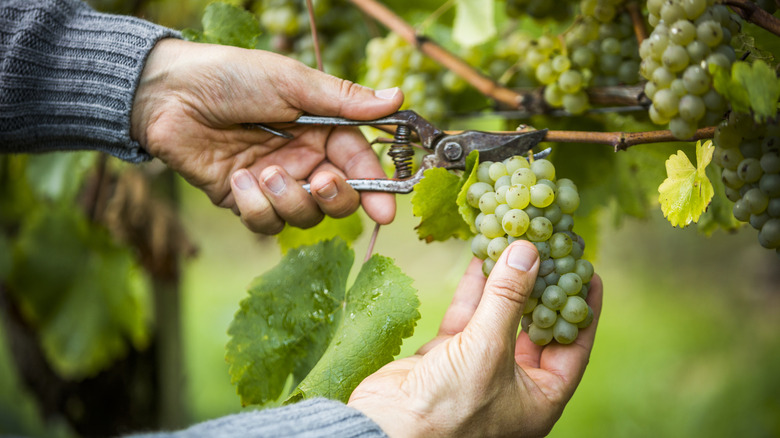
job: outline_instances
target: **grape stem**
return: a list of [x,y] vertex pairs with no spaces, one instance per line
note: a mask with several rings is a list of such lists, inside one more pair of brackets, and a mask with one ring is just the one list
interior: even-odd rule
[[[578,131],[551,131],[548,132],[543,141],[548,142],[575,143],[586,143],[605,144],[613,146],[615,152],[627,149],[632,146],[643,144],[667,142],[677,142],[681,141],[673,136],[670,130],[663,130],[639,132],[600,132]],[[693,141],[713,138],[716,127],[706,127],[698,129],[693,137],[688,141]]]
[[315,17],[313,7],[312,0],[306,0],[306,3],[309,20],[311,34],[312,36],[313,47],[315,54],[317,69],[320,71],[324,71],[321,53],[319,43]]
[[748,0],[722,0],[721,3],[730,7],[745,20],[753,23],[776,35],[780,36],[780,20],[770,14],[759,6],[759,5]]
[[645,24],[645,20],[638,2],[632,1],[625,6],[631,18],[635,35],[637,40],[638,46],[648,37],[648,33],[647,28]]

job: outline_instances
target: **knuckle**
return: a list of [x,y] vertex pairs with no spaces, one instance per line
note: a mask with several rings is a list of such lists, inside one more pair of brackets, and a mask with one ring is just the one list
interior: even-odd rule
[[524,304],[526,300],[526,295],[522,286],[522,283],[512,278],[496,278],[491,281],[490,287],[493,294],[498,297],[516,304]]

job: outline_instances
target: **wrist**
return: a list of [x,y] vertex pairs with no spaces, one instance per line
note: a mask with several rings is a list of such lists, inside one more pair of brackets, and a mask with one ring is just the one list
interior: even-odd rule
[[433,437],[437,435],[433,427],[425,421],[423,417],[412,412],[406,411],[400,412],[392,408],[395,406],[403,406],[403,404],[398,404],[387,401],[381,404],[376,403],[366,398],[361,399],[351,400],[348,405],[362,413],[377,424],[390,438],[400,438]]
[[166,85],[173,70],[173,65],[183,44],[188,44],[181,40],[173,38],[166,38],[158,41],[147,57],[145,64],[137,85],[131,113],[131,138],[136,141],[153,156],[157,156],[156,151],[150,150],[147,128],[152,125],[155,118],[156,109],[161,108],[168,97]]

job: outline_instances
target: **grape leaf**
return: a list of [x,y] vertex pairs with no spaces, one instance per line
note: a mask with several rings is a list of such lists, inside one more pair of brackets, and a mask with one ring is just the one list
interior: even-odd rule
[[699,141],[696,146],[697,168],[694,167],[684,152],[680,151],[666,160],[667,179],[662,182],[658,189],[659,193],[659,200],[664,215],[672,225],[685,227],[692,222],[696,222],[707,207],[714,194],[713,187],[706,174],[706,168],[712,159],[714,148],[712,141],[708,141],[703,144]]
[[469,225],[464,221],[459,212],[456,202],[460,188],[461,180],[458,176],[442,168],[431,168],[424,171],[424,178],[414,186],[414,192],[411,200],[413,207],[413,214],[421,218],[421,222],[416,228],[419,239],[428,241],[443,241],[455,236],[462,239],[470,237]]
[[[243,300],[228,331],[231,338],[227,345],[226,359],[230,365],[231,382],[235,384],[243,405],[262,404],[278,399],[282,394],[288,377],[292,374],[295,386],[302,381],[318,362],[339,330],[353,330],[350,335],[360,344],[359,349],[345,353],[352,360],[338,364],[346,368],[324,369],[321,364],[318,376],[307,377],[307,384],[314,389],[327,384],[319,380],[342,373],[353,373],[352,361],[374,363],[374,349],[382,350],[382,345],[400,344],[399,327],[405,335],[407,326],[417,318],[413,315],[401,321],[393,316],[407,306],[387,297],[400,297],[416,307],[416,297],[409,298],[405,287],[407,279],[391,264],[379,264],[375,261],[366,265],[348,295],[346,291],[346,282],[354,257],[353,251],[339,238],[309,246],[290,250],[276,267],[255,279],[249,287],[249,297]],[[369,322],[378,325],[372,328],[362,324],[366,314],[374,314]],[[369,277],[369,282],[361,278],[369,273],[381,274],[380,278]],[[368,331],[358,336],[354,332],[358,329]],[[353,314],[361,325],[353,325]],[[373,339],[372,343],[365,343],[365,339]],[[354,387],[343,389],[351,392]]]
[[780,81],[773,70],[764,61],[756,60],[752,65],[743,61],[739,61],[732,64],[731,72],[714,64],[710,64],[710,71],[713,75],[715,89],[731,103],[732,110],[742,113],[753,113],[756,121],[762,122],[768,118],[774,118],[777,113],[777,104],[780,97]]
[[93,375],[117,359],[125,355],[130,345],[140,350],[148,344],[151,313],[148,297],[140,268],[129,250],[114,243],[107,231],[90,224],[79,210],[63,205],[56,208],[42,207],[30,214],[24,222],[14,248],[14,268],[9,278],[10,290],[27,320],[37,327],[47,359],[61,376],[71,379],[77,379]]
[[494,37],[497,33],[495,21],[494,2],[490,1],[476,0],[456,0],[456,13],[453,26],[453,40],[462,46],[469,47],[481,44]]
[[328,348],[308,375],[292,393],[287,402],[293,402],[304,398],[323,397],[347,402],[352,391],[363,379],[391,361],[400,351],[402,340],[413,334],[416,321],[420,318],[419,303],[415,289],[411,286],[412,280],[408,277],[386,257],[374,255],[361,269],[347,296],[347,302],[338,327]]
[[52,153],[36,155],[32,155],[28,158],[26,172],[28,183],[38,197],[61,202],[72,202],[76,196],[88,171],[94,163],[98,155],[92,152],[71,152],[67,153]]
[[338,219],[327,216],[317,225],[308,229],[302,229],[288,225],[277,235],[277,241],[283,254],[287,253],[290,249],[302,246],[313,244],[323,240],[328,240],[339,236],[349,244],[353,242],[362,234],[363,228],[362,221],[358,212],[344,218]]
[[185,38],[192,41],[215,44],[220,44],[252,49],[257,47],[261,33],[260,23],[254,15],[244,9],[228,3],[220,2],[213,2],[206,7],[202,19],[203,32],[191,29],[185,29],[182,33]]
[[468,188],[477,181],[477,169],[479,161],[478,151],[474,150],[466,157],[465,164],[465,170],[461,178],[461,186],[456,201],[458,206],[458,210],[463,220],[468,224],[472,234],[476,234],[479,232],[474,225],[476,218],[480,211],[468,204],[467,199]]

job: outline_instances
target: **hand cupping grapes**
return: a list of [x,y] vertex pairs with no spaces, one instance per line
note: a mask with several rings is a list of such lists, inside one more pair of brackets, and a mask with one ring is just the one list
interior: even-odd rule
[[467,203],[480,211],[472,225],[479,232],[471,244],[473,254],[483,260],[483,273],[487,276],[506,247],[513,241],[520,239],[532,241],[539,252],[541,263],[532,293],[525,307],[522,326],[535,344],[546,345],[554,339],[561,344],[569,344],[575,340],[579,330],[588,326],[593,319],[593,312],[585,301],[594,272],[592,264],[583,258],[584,240],[573,232],[573,215],[580,201],[576,185],[569,178],[556,180],[555,169],[550,161],[542,159],[529,163],[523,157],[515,156],[501,162],[482,162],[477,169],[477,181],[467,188]]

